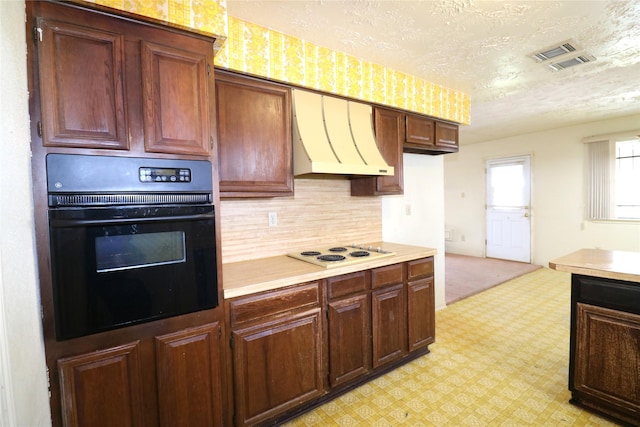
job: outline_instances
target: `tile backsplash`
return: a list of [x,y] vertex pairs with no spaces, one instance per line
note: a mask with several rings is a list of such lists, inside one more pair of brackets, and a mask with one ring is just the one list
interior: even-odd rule
[[[350,192],[350,181],[344,178],[326,179],[314,179],[295,179],[295,196],[262,199],[222,200],[220,213],[221,223],[222,261],[226,263],[285,254],[292,251],[330,245],[373,242],[382,240],[382,202],[380,197],[351,197]],[[269,226],[269,212],[277,214],[277,226]]]

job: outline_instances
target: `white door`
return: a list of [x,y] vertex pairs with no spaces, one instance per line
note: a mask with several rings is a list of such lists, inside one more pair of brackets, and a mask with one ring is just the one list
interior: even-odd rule
[[487,160],[487,181],[486,224],[487,228],[486,247],[486,257],[504,259],[529,263],[531,259],[530,246],[530,187],[530,156],[524,156]]

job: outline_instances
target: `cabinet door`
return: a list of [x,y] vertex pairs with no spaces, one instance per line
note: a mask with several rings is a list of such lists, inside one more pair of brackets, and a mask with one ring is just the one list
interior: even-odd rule
[[381,153],[388,164],[394,167],[394,176],[388,176],[354,178],[351,181],[351,192],[352,196],[365,196],[380,195],[403,194],[403,151],[404,129],[404,114],[393,110],[374,108],[374,125],[377,144]]
[[[640,315],[618,311],[577,302],[576,311],[576,331],[574,381],[572,389],[585,394],[585,405],[602,408],[607,407],[615,412],[621,413],[625,419],[638,419],[640,412]],[[589,398],[593,398],[595,402],[590,405]]]
[[370,320],[369,297],[366,293],[335,301],[329,303],[328,308],[329,352],[329,378],[331,386],[339,385],[366,374],[370,370],[371,362]]
[[434,146],[434,138],[435,134],[434,121],[425,117],[408,114],[407,113],[405,121],[405,142],[411,144],[417,144],[421,146]]
[[435,341],[435,311],[434,296],[433,277],[423,279],[408,283],[407,290],[407,312],[409,347],[408,351],[411,352],[426,347]]
[[[125,103],[124,60],[124,35],[49,19],[39,19],[36,32],[38,51],[38,72],[40,80],[41,132],[44,146],[128,149],[127,131],[128,127]],[[97,17],[99,23],[107,18]]]
[[192,328],[174,333],[156,337],[156,356],[160,425],[165,426],[219,426],[223,425],[222,402],[221,330],[218,322],[212,324]]
[[373,369],[399,359],[406,353],[406,316],[403,289],[403,284],[379,289],[372,292],[372,332],[373,344],[372,348],[373,356]]
[[141,52],[143,103],[143,111],[145,151],[152,152],[176,154],[209,155],[211,141],[208,72],[210,68],[207,54],[187,51],[182,49],[155,44],[143,41]]
[[235,385],[236,425],[253,425],[274,417],[307,401],[324,394],[320,308],[279,320],[264,323],[254,327],[232,332]]
[[142,387],[140,351],[140,343],[136,341],[129,344],[58,360],[62,399],[63,422],[65,426],[141,426],[145,424],[144,407]]
[[435,145],[439,147],[450,149],[446,151],[458,151],[458,125],[441,122],[437,121],[435,124]]
[[216,90],[218,126],[218,139],[220,159],[220,189],[222,197],[257,197],[288,196],[293,194],[292,142],[291,137],[291,100],[290,89],[284,86],[221,72],[217,72],[216,81]]

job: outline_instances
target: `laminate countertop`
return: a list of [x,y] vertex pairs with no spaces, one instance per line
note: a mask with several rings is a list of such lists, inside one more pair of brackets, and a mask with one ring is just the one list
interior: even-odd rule
[[549,262],[549,267],[556,270],[589,276],[636,282],[640,283],[640,252],[615,251],[596,249],[582,249],[570,254],[556,259]]
[[382,250],[394,252],[396,255],[342,267],[326,268],[292,258],[284,255],[223,264],[223,278],[224,298],[228,299],[302,283],[398,263],[433,256],[437,253],[436,249],[430,248],[383,242],[373,242],[365,245],[377,248],[381,246]]

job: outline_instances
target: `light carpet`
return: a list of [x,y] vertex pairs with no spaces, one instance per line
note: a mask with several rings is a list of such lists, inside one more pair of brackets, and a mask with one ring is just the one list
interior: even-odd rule
[[446,253],[445,258],[445,300],[447,304],[451,304],[462,299],[476,294],[499,284],[535,270],[542,266],[532,264],[498,259],[475,257]]
[[287,426],[509,426],[614,426],[611,422],[568,403],[570,396],[567,385],[569,350],[570,304],[570,274],[542,268],[454,304],[436,314],[436,342],[430,346],[430,353],[341,396],[288,423]]

